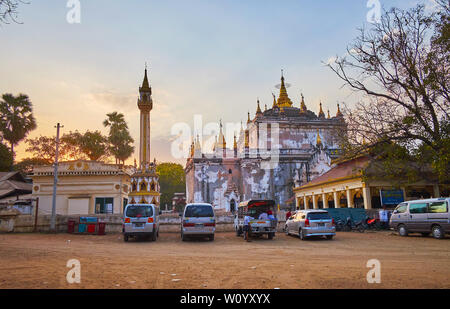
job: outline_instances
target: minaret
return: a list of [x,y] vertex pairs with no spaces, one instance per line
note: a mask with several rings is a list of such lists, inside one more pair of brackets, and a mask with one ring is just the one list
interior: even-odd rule
[[140,111],[140,157],[139,155],[140,163],[140,168],[144,168],[151,162],[150,155],[150,112],[153,108],[152,93],[151,87],[149,85],[147,74],[147,68],[145,68],[145,72],[144,79],[142,85],[139,89],[138,107]]
[[[147,72],[147,68],[145,68],[145,73],[143,82],[141,87],[139,87],[139,97],[137,103],[140,113],[140,139],[139,168],[135,167],[135,171],[131,177],[131,183],[132,189],[128,196],[130,200],[129,204],[154,204],[159,206],[160,202],[160,194],[159,177],[156,172],[156,159],[152,162],[150,158],[150,112],[153,106],[152,96],[151,98],[152,91],[148,81]],[[191,156],[194,156],[194,143],[191,146]]]

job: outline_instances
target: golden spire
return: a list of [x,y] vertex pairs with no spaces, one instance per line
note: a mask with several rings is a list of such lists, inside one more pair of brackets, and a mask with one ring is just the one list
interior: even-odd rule
[[250,117],[250,112],[248,112],[248,117],[247,124],[249,124],[251,122]]
[[322,102],[320,102],[320,110],[318,116],[320,118],[325,118],[325,115],[322,108]]
[[262,110],[261,112],[259,97],[257,100],[257,109],[256,114],[259,115],[257,114],[262,114]]
[[276,101],[276,97],[275,94],[272,93],[273,99],[273,104],[272,108],[275,108],[277,105]]
[[307,108],[305,103],[303,93],[301,95],[302,100],[301,98],[300,111],[301,113],[305,113],[307,112]]
[[281,83],[279,97],[277,103],[278,106],[281,107],[290,107],[293,105],[292,102],[288,96],[284,81],[283,71],[282,70]]
[[151,88],[150,88],[148,79],[147,74],[147,66],[146,64],[144,78],[141,88],[140,86],[140,91],[150,91],[151,93]]
[[337,112],[336,117],[342,117],[343,115],[340,110],[340,106],[338,102],[337,107]]
[[236,132],[234,135],[234,144],[233,148],[236,149],[237,149],[237,145]]
[[219,139],[219,143],[221,143],[220,146],[221,146],[223,150],[224,149],[226,148],[226,143],[222,128],[223,127],[221,119],[220,121],[220,128]]
[[199,136],[198,134],[195,142],[195,150],[200,150],[201,152],[201,146]]
[[267,111],[267,104],[265,104],[265,111]]
[[317,147],[322,146],[322,141],[320,136],[320,132],[318,128],[317,133],[316,145],[319,146]]
[[330,113],[329,108],[327,111],[328,115],[328,119],[332,118],[330,117]]

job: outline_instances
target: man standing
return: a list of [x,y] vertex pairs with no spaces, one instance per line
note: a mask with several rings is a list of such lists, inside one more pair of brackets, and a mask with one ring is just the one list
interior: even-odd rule
[[250,242],[251,240],[249,239],[251,224],[250,226],[250,221],[254,219],[254,218],[248,215],[248,213],[247,212],[244,218],[244,223],[243,227],[244,235],[244,240],[247,240],[245,241]]
[[386,209],[386,205],[383,205],[383,209],[379,211],[379,215],[381,226],[382,224],[383,229],[387,229],[389,228],[389,224],[388,211]]

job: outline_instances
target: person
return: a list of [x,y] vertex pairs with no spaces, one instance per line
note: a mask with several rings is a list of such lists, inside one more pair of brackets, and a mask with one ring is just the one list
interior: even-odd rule
[[288,212],[286,214],[286,222],[292,215],[292,214],[290,210],[288,210]]
[[264,212],[263,212],[259,215],[258,219],[261,220],[268,220],[268,213]]
[[389,224],[388,211],[386,209],[386,205],[383,205],[383,209],[379,211],[379,215],[381,226],[382,224],[383,229],[387,229],[389,228]]
[[247,212],[244,218],[243,228],[244,234],[244,240],[247,240],[245,241],[249,242],[251,241],[249,237],[250,227],[251,229],[250,221],[254,219],[253,217],[249,216],[249,215]]
[[270,220],[276,220],[276,219],[273,214],[271,210],[270,209],[267,213],[269,221]]

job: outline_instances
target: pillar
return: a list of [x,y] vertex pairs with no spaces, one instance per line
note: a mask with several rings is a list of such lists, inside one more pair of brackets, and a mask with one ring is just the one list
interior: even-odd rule
[[433,185],[433,196],[434,194],[433,198],[439,198],[440,196],[440,194],[439,185]]
[[340,205],[338,200],[338,196],[336,191],[333,192],[333,193],[335,208],[340,208]]
[[313,207],[314,209],[318,209],[317,196],[315,195],[312,196],[313,200]]
[[323,207],[324,208],[328,208],[328,200],[326,198],[326,194],[324,193],[322,193]]
[[364,204],[364,208],[367,209],[372,209],[371,198],[371,196],[370,187],[363,187],[362,189]]
[[308,207],[306,195],[304,197],[304,208],[305,210],[309,208]]
[[347,207],[350,208],[354,208],[353,198],[352,197],[351,190],[347,188],[346,190],[347,202]]

